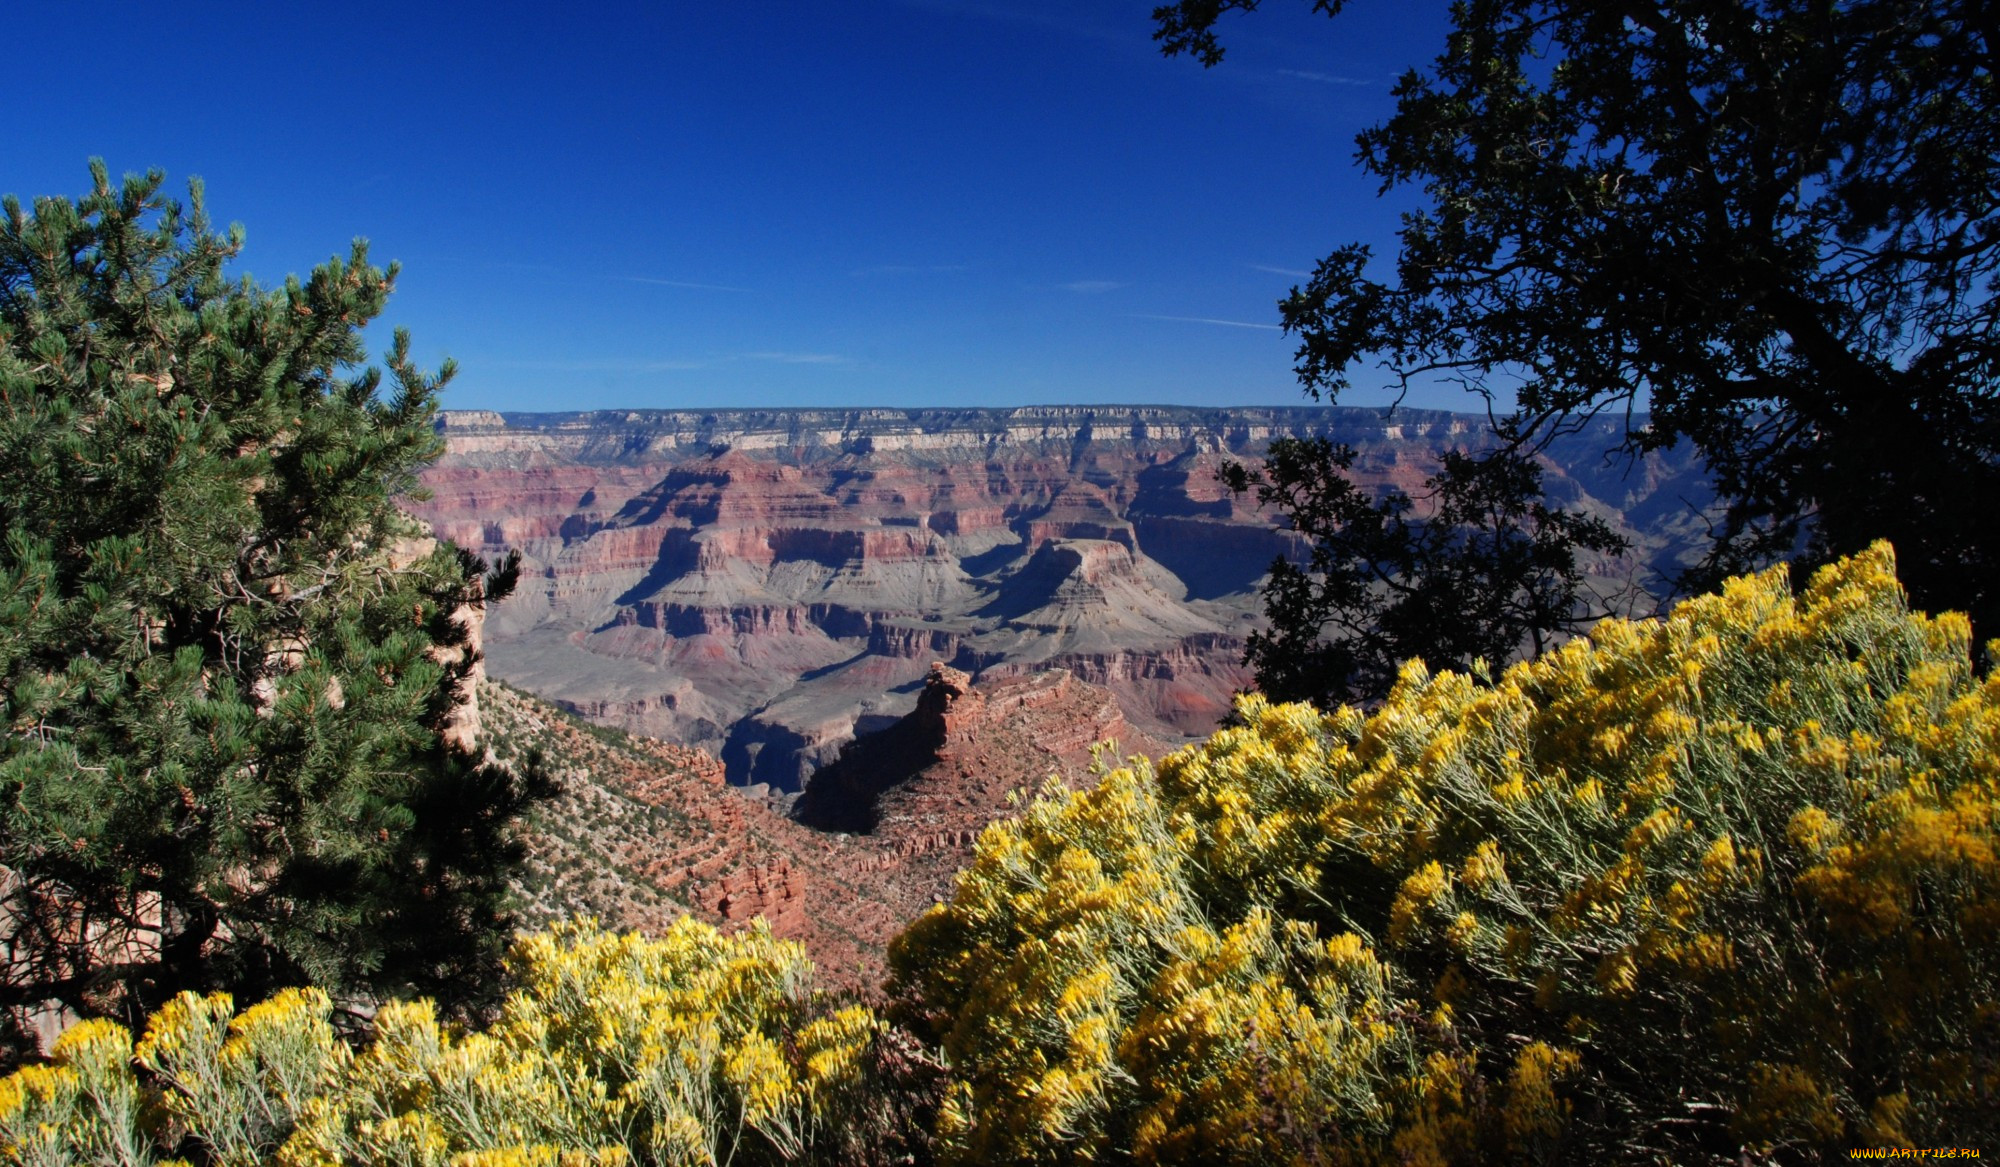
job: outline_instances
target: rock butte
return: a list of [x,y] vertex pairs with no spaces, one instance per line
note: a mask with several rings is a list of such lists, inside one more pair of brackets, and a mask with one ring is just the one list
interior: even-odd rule
[[[1208,732],[1250,679],[1240,662],[1245,635],[1259,625],[1258,583],[1275,557],[1301,551],[1278,517],[1230,494],[1214,476],[1225,459],[1256,459],[1274,437],[1324,434],[1356,446],[1363,480],[1418,488],[1443,447],[1479,443],[1484,422],[1464,414],[1325,407],[1215,409],[1093,406],[974,410],[749,410],[546,413],[445,412],[439,423],[448,449],[422,480],[433,496],[411,507],[441,535],[490,557],[519,549],[525,570],[517,595],[489,611],[484,644],[492,674],[591,719],[711,751],[734,783],[790,794],[856,736],[889,726],[914,709],[934,661],[984,682],[1059,668],[1112,693],[1130,730],[1166,745]],[[1566,440],[1547,459],[1551,497],[1605,514],[1636,539],[1633,561],[1600,565],[1612,576],[1669,563],[1697,530],[1685,500],[1707,495],[1687,459],[1606,460],[1617,432],[1608,422]]]
[[964,673],[936,663],[928,669],[915,710],[888,729],[851,742],[840,759],[817,774],[796,822],[771,803],[727,791],[718,763],[697,750],[642,738],[582,732],[535,698],[487,681],[480,686],[495,742],[542,749],[556,769],[562,793],[531,813],[526,921],[533,926],[577,915],[595,916],[614,928],[657,932],[685,912],[732,930],[761,916],[777,935],[805,942],[828,983],[861,991],[879,985],[887,943],[916,915],[948,894],[983,827],[1014,810],[1014,795],[1039,791],[1052,779],[1074,787],[1089,782],[1098,742],[1117,741],[1126,753],[1158,754],[1164,747],[1129,726],[1111,693],[1059,669],[972,685]]

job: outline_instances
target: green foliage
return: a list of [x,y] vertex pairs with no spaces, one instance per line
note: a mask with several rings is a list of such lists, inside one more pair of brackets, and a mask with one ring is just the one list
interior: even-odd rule
[[1822,570],[1795,600],[1784,569],[1739,579],[1652,622],[1613,621],[1490,684],[1412,664],[1376,713],[1242,700],[1237,727],[1160,761],[1111,771],[1094,790],[1044,797],[1018,821],[988,828],[952,899],[914,923],[892,950],[892,1000],[919,1033],[942,1043],[956,1071],[937,1132],[947,1161],[1225,1163],[1738,1162],[1742,1155],[1843,1154],[1849,1145],[1980,1146],[2000,1135],[2000,736],[2000,674],[1972,675],[1967,621],[1908,612],[1886,544]]
[[211,228],[197,183],[186,208],[161,196],[158,172],[114,184],[98,162],[84,199],[5,200],[0,235],[0,860],[1,1006],[16,1023],[39,1007],[136,1020],[181,990],[227,988],[252,996],[306,981],[343,993],[410,986],[463,993],[479,987],[504,942],[496,907],[514,845],[508,832],[532,785],[441,744],[470,668],[463,611],[482,597],[479,560],[425,539],[393,503],[441,447],[431,422],[443,380],[416,369],[400,332],[387,359],[393,387],[384,400],[379,369],[359,370],[362,328],[382,310],[396,274],[369,265],[364,246],[274,290],[224,278],[243,236]]
[[[1384,363],[1399,384],[1457,380],[1508,409],[1503,435],[1532,445],[1604,411],[1642,417],[1628,444],[1639,451],[1693,441],[1727,506],[1707,578],[1802,551],[1814,563],[1890,539],[1921,607],[1967,611],[1986,636],[2000,623],[2000,529],[1976,501],[2000,495],[2000,96],[1991,5],[1980,0],[1652,0],[1614,5],[1557,0],[1470,0],[1452,7],[1453,30],[1436,62],[1398,82],[1396,116],[1359,136],[1360,163],[1386,185],[1420,191],[1421,209],[1405,216],[1393,269],[1385,270],[1360,243],[1337,248],[1281,305],[1305,386],[1337,397],[1360,364]],[[1218,61],[1217,19],[1257,0],[1181,0],[1155,10],[1163,48]],[[1339,0],[1316,0],[1315,9],[1336,15]]]
[[872,1084],[881,1027],[864,1006],[838,1007],[811,991],[812,968],[798,944],[776,940],[762,927],[730,937],[685,918],[657,940],[605,933],[586,923],[521,939],[510,962],[518,988],[484,1032],[458,1033],[441,1025],[429,1000],[388,1004],[376,1015],[372,1040],[355,1051],[335,1039],[324,992],[292,989],[237,1015],[227,995],[181,995],[151,1017],[136,1052],[126,1031],[106,1021],[86,1023],[64,1034],[52,1065],[28,1067],[0,1082],[0,1163],[157,1163],[178,1152],[218,1165],[496,1167],[864,1161],[854,1139],[869,1129],[862,1093]]
[[1415,656],[1441,668],[1471,669],[1479,662],[1505,663],[1523,652],[1539,654],[1558,636],[1577,630],[1605,614],[1586,599],[1579,553],[1613,554],[1629,547],[1602,519],[1550,507],[1542,498],[1541,467],[1515,450],[1445,453],[1440,470],[1428,479],[1423,505],[1394,487],[1375,497],[1348,478],[1356,451],[1325,438],[1274,441],[1263,469],[1254,474],[1238,463],[1225,464],[1223,480],[1239,493],[1255,487],[1260,503],[1279,506],[1313,549],[1304,567],[1282,558],[1274,562],[1263,592],[1270,629],[1252,632],[1245,652],[1260,691],[1273,700],[1332,704],[1349,700],[1379,700],[1392,688],[1402,663]]

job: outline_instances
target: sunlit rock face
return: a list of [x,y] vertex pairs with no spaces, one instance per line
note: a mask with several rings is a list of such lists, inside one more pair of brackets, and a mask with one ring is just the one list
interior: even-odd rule
[[[933,660],[989,680],[1059,668],[1112,692],[1132,728],[1169,743],[1207,732],[1251,679],[1240,664],[1245,636],[1259,624],[1258,585],[1273,559],[1303,551],[1279,517],[1224,489],[1215,473],[1226,459],[1256,460],[1274,437],[1327,434],[1358,447],[1363,479],[1418,489],[1442,448],[1480,443],[1482,422],[1452,413],[1322,408],[1037,407],[1008,410],[647,411],[550,414],[447,412],[440,421],[448,452],[424,477],[432,498],[412,506],[441,535],[489,556],[519,549],[526,565],[517,595],[490,610],[484,641],[491,673],[593,719],[713,751],[733,782],[792,792],[857,734],[886,726],[912,710]],[[1686,463],[1654,458],[1633,468],[1602,458],[1615,436],[1608,427],[1573,439],[1549,460],[1551,495],[1625,522],[1641,548],[1631,563],[1602,565],[1607,574],[1640,571],[1683,545],[1684,499],[1704,494]]]
[[837,761],[817,771],[790,818],[783,804],[726,788],[721,763],[696,748],[584,729],[528,694],[489,682],[479,685],[488,714],[489,742],[508,759],[539,751],[558,777],[559,794],[530,813],[525,874],[517,886],[527,927],[588,914],[614,929],[657,933],[685,913],[732,931],[761,916],[779,937],[805,942],[826,984],[855,991],[880,987],[885,948],[913,917],[948,895],[984,827],[1019,810],[1014,795],[1041,790],[1052,780],[1075,788],[1089,783],[1098,742],[1117,741],[1123,753],[1159,754],[1165,747],[1130,727],[1111,693],[1058,669],[975,684],[961,671],[933,663],[912,712],[893,725],[846,744]]

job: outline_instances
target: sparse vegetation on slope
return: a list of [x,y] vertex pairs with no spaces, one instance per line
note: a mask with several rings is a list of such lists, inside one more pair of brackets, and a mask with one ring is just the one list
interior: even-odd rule
[[865,873],[874,849],[859,841],[813,832],[787,819],[766,802],[726,786],[720,764],[702,751],[598,726],[515,689],[488,681],[479,688],[488,744],[503,763],[545,765],[560,787],[555,798],[534,808],[525,825],[526,860],[513,886],[516,913],[527,927],[547,927],[578,916],[596,917],[612,927],[658,933],[686,913],[722,927],[741,927],[762,915],[778,935],[806,942],[833,985],[847,989],[872,986],[879,971],[882,949],[909,916],[883,879]]
[[657,932],[690,910],[690,904],[666,892],[652,870],[668,841],[686,841],[696,835],[695,824],[681,807],[644,799],[633,793],[668,779],[713,784],[714,763],[703,754],[592,725],[507,686],[488,681],[480,689],[484,728],[495,759],[504,764],[546,764],[559,785],[556,796],[529,812],[524,833],[528,853],[514,885],[516,913],[524,926],[538,929],[568,918],[595,917],[614,927]]

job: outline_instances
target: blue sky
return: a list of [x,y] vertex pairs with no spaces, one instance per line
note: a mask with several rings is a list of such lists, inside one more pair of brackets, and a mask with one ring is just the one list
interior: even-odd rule
[[[177,189],[191,173],[206,179],[211,211],[248,229],[243,270],[268,283],[307,270],[360,235],[405,271],[371,347],[386,348],[389,324],[409,326],[423,358],[459,360],[449,407],[511,409],[1090,403],[1286,404],[1301,401],[1274,304],[1329,249],[1356,238],[1391,246],[1398,211],[1352,163],[1354,132],[1387,116],[1395,75],[1436,55],[1445,29],[1444,4],[1355,0],[1337,21],[1312,15],[1305,0],[1267,0],[1265,11],[1224,23],[1229,59],[1215,69],[1160,56],[1150,40],[1152,0],[732,0],[705,4],[34,4],[9,14],[12,92],[29,99],[0,145],[0,191],[80,194],[92,154],[119,171],[164,167]],[[1415,405],[1467,408],[1466,399],[1443,389]]]

